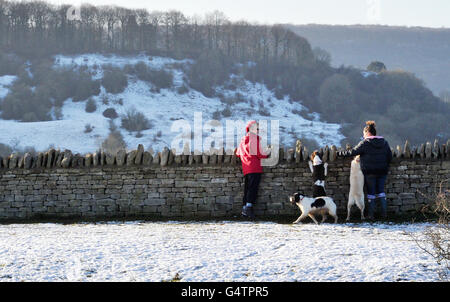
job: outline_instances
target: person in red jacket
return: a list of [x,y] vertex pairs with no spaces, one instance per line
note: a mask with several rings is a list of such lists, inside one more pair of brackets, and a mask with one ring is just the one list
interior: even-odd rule
[[259,131],[259,124],[255,121],[250,121],[246,127],[246,135],[241,140],[239,147],[236,149],[235,154],[241,159],[244,178],[244,184],[243,207],[242,216],[250,218],[254,218],[253,206],[256,202],[258,189],[263,171],[261,163],[261,159],[270,157],[269,155],[261,150]]

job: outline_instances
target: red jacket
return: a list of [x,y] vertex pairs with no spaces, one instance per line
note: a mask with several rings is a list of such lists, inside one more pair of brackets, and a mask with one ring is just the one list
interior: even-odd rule
[[247,130],[247,135],[241,139],[240,145],[236,150],[235,154],[241,159],[243,172],[244,175],[252,173],[263,173],[263,169],[261,165],[261,159],[270,157],[268,155],[263,153],[261,149],[260,142],[260,137],[254,133],[248,132],[250,125],[255,121],[248,123]]

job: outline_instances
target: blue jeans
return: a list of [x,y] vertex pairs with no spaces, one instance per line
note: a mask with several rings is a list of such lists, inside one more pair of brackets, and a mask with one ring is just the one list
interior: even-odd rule
[[386,217],[387,211],[387,206],[386,195],[384,189],[386,179],[387,175],[365,175],[365,183],[367,190],[367,196],[369,204],[368,210],[368,214],[370,218],[374,218],[375,206],[375,200],[379,198],[380,202],[382,215],[383,218]]

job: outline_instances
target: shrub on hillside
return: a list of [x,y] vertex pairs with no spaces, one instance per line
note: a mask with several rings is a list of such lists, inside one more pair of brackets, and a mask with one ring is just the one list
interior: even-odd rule
[[150,82],[155,86],[156,90],[165,89],[169,88],[173,86],[173,74],[170,72],[163,69],[157,70],[159,69],[153,69],[149,67],[143,62],[140,62],[135,65],[133,70],[136,75],[140,80]]
[[143,113],[139,112],[138,113],[135,109],[131,109],[126,112],[126,114],[122,115],[121,120],[121,127],[131,132],[137,131],[141,131],[146,130],[151,128],[152,126],[151,122],[147,119]]
[[233,105],[244,102],[248,102],[247,101],[243,95],[239,93],[237,93],[233,96],[229,96],[219,95],[220,101],[225,104],[228,105],[232,106]]
[[227,117],[231,117],[232,113],[230,106],[226,106],[221,112],[221,115],[226,118]]
[[214,120],[219,120],[221,119],[221,115],[222,115],[221,111],[217,110],[213,112],[212,117]]
[[[91,76],[87,72],[82,72],[75,75],[75,83],[72,84],[76,85],[74,94],[72,97],[72,101],[82,101],[87,99],[92,96],[100,95],[100,82],[96,80],[92,80]],[[70,85],[69,82],[65,84]]]
[[49,112],[52,106],[52,104],[48,96],[45,92],[36,89],[34,92],[28,87],[22,83],[18,83],[13,85],[10,92],[4,99],[1,105],[1,111],[2,109],[1,117],[4,119],[11,119],[29,122],[51,120]]
[[94,127],[91,126],[91,124],[86,124],[85,127],[84,133],[88,133],[92,132]]
[[114,119],[118,117],[118,115],[115,109],[113,108],[109,108],[107,109],[103,112],[103,116],[105,116],[105,117],[110,119]]
[[104,75],[102,80],[102,84],[105,89],[108,93],[116,94],[120,93],[124,91],[128,84],[128,80],[126,75],[124,71],[122,69],[113,67],[104,67]]
[[260,107],[258,111],[258,115],[259,114],[262,116],[270,116],[270,112],[267,108],[263,107]]
[[66,99],[71,98],[74,102],[87,100],[90,96],[100,95],[100,81],[92,79],[91,75],[86,70],[71,68],[53,68],[51,64],[43,62],[32,69],[33,75],[32,84],[28,84],[48,92],[49,96],[55,101],[55,105],[61,107]]
[[118,131],[112,131],[108,136],[102,143],[101,148],[104,152],[109,154],[114,155],[120,150],[125,150],[126,148],[126,144],[121,133]]
[[154,70],[150,73],[151,79],[151,83],[155,85],[158,88],[162,89],[166,89],[172,87],[173,83],[173,77],[172,73],[163,69],[159,70]]
[[231,59],[219,52],[210,51],[202,54],[191,67],[187,74],[189,81],[189,85],[193,88],[203,93],[207,97],[212,97],[215,93],[215,87],[224,84],[226,80],[228,80],[230,74],[233,70],[234,65]]
[[107,95],[103,95],[101,98],[103,106],[104,105],[109,105],[109,100]]
[[96,111],[97,110],[97,106],[95,100],[94,101],[91,97],[86,103],[85,110],[87,113],[91,113]]

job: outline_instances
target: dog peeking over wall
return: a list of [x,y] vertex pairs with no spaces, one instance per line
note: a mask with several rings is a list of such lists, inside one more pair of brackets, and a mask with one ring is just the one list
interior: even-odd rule
[[360,162],[360,156],[358,155],[353,159],[351,163],[350,176],[350,186],[349,197],[347,207],[347,216],[346,221],[350,221],[351,210],[352,206],[356,204],[359,209],[360,209],[361,213],[361,220],[365,220],[364,213],[365,206],[364,201],[364,176],[361,169]]
[[325,179],[327,175],[328,169],[328,163],[322,163],[323,154],[317,150],[311,154],[309,163],[309,167],[312,174],[313,180],[313,198],[323,196],[327,196],[325,189]]

